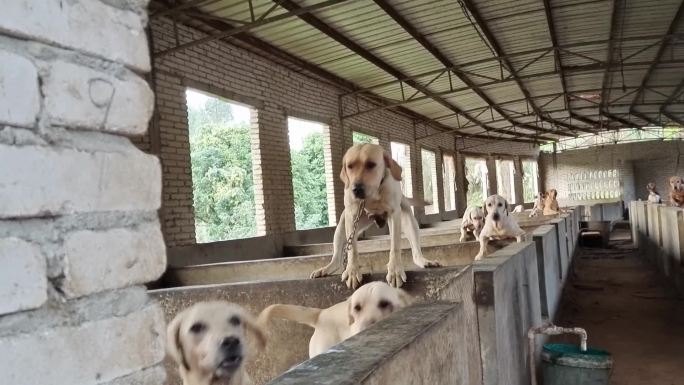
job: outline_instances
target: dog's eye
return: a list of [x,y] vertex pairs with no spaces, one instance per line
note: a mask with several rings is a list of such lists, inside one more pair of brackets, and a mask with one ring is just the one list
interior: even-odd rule
[[358,304],[354,306],[354,310],[357,312],[360,312],[362,308],[361,305]]
[[502,203],[498,203],[498,207],[502,207],[503,206]]
[[194,334],[198,334],[206,330],[206,326],[204,323],[200,322],[196,322],[189,328],[190,332]]
[[490,207],[493,205],[490,203],[488,203],[487,206]]
[[350,164],[348,165],[347,166],[348,169],[353,169],[354,165],[353,167],[353,164]]
[[382,309],[386,309],[390,305],[389,301],[385,300],[381,300],[378,305],[379,308]]
[[242,323],[241,322],[240,318],[236,316],[232,316],[229,320],[229,323],[234,326],[238,326]]
[[375,168],[376,164],[375,162],[370,162],[370,161],[366,163],[366,168],[370,170],[373,170],[371,169]]

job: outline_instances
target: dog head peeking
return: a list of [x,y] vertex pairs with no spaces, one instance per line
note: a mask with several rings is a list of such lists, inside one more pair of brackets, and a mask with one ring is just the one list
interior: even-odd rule
[[343,158],[340,177],[344,184],[346,189],[350,189],[355,199],[360,199],[375,198],[384,179],[388,174],[397,181],[401,180],[402,169],[381,146],[373,144],[356,144],[347,150]]
[[167,353],[179,366],[181,376],[185,382],[209,384],[230,384],[233,378],[241,376],[244,365],[243,361],[248,354],[248,348],[247,336],[251,334],[256,340],[259,348],[263,348],[265,344],[265,334],[257,325],[252,316],[244,309],[238,305],[222,301],[199,302],[184,310],[175,317],[167,327]]
[[364,285],[354,292],[348,300],[348,312],[351,329],[353,335],[362,331],[379,321],[387,317],[394,312],[409,305],[413,300],[405,291],[391,286],[385,282],[375,281]]
[[476,206],[468,207],[465,217],[473,224],[474,230],[481,231],[484,226],[485,219],[485,215],[484,211],[482,207]]
[[508,203],[502,196],[498,195],[490,195],[485,201],[485,205],[487,212],[487,220],[493,221],[496,228],[498,222],[502,220],[503,217],[508,217]]
[[669,180],[670,185],[672,190],[675,191],[679,192],[684,191],[684,179],[678,176],[671,176]]
[[649,182],[646,187],[649,192],[657,193],[656,190],[656,184],[653,182]]

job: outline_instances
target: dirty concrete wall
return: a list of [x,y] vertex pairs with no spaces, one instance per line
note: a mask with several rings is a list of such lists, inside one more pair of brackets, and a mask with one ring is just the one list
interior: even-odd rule
[[541,154],[540,159],[540,171],[545,189],[556,188],[559,192],[559,201],[563,204],[567,183],[567,175],[571,172],[609,169],[616,168],[623,174],[624,202],[640,199],[645,200],[647,197],[646,184],[651,181],[655,182],[663,200],[667,199],[668,183],[668,178],[673,175],[681,175],[684,171],[684,163],[678,161],[679,154],[684,152],[684,142],[678,141],[665,142],[661,141],[644,142],[617,144],[579,150],[566,151],[557,155],[555,163],[552,154]]
[[[225,300],[239,304],[256,314],[269,305],[275,303],[285,303],[324,308],[346,299],[352,292],[339,280],[339,276],[311,280],[307,278],[295,280],[242,283],[178,288],[152,291],[151,295],[160,301],[167,320],[171,320],[177,312],[198,301],[216,299]],[[275,320],[269,329],[269,340],[266,350],[257,354],[247,367],[248,372],[256,384],[263,384],[295,365],[308,358],[308,342],[313,330],[306,326],[283,320]],[[407,271],[408,282],[402,287],[419,301],[426,300],[446,300],[462,302],[467,309],[474,309],[471,298],[472,288],[472,278],[469,268],[461,266],[434,270]],[[463,336],[453,336],[466,341],[477,333],[476,329],[466,325],[475,325],[474,310],[465,310],[465,319],[459,322],[457,329]],[[477,361],[463,363],[464,367],[463,378],[479,379],[479,372],[471,372],[473,367],[477,368]],[[168,384],[178,385],[177,369],[171,362],[167,362],[169,377]],[[385,272],[364,276],[364,282],[384,280]],[[472,351],[472,345],[463,344],[460,348],[470,351],[469,357],[478,358],[477,351]]]
[[560,263],[560,257],[557,245],[558,239],[558,235],[553,225],[544,225],[537,228],[533,233],[533,239],[535,243],[539,281],[540,301],[542,316],[552,322],[555,318],[556,313],[562,290],[561,272]]
[[542,323],[537,268],[536,249],[533,243],[526,242],[513,244],[492,254],[488,258],[472,263],[475,285],[475,300],[477,308],[483,377],[483,384],[488,385],[504,384],[517,385],[527,385],[529,381],[529,364],[527,354],[527,332],[530,327],[538,326]]
[[[268,384],[273,385],[318,384],[322,385],[343,384],[375,385],[380,384],[474,384],[464,374],[465,364],[470,358],[464,350],[463,332],[459,328],[460,320],[464,315],[460,308],[460,303],[439,303],[414,305],[399,312],[392,317],[381,322],[336,346],[334,350],[320,355],[291,370]],[[443,338],[446,334],[452,338]]]
[[142,284],[160,276],[166,265],[165,248],[156,211],[160,206],[161,173],[158,159],[135,148],[126,137],[145,133],[153,104],[153,93],[141,76],[151,69],[144,28],[147,20],[146,1],[56,1],[19,0],[4,2],[0,14],[0,203],[0,372],[5,384],[157,384],[163,381],[164,321],[160,307],[149,299]]

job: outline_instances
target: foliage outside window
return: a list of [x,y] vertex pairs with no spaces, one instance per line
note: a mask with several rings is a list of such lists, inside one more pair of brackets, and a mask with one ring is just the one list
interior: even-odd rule
[[497,194],[504,197],[510,205],[517,202],[515,194],[514,181],[514,164],[512,160],[496,160],[497,184]]
[[292,180],[294,196],[296,230],[324,227],[329,225],[327,194],[325,174],[324,141],[323,134],[324,128],[322,124],[288,117],[288,127],[291,158]]
[[432,151],[422,149],[421,152],[423,183],[423,191],[425,200],[429,201],[432,203],[425,207],[425,214],[434,214],[439,212],[438,203],[437,178],[436,169],[436,154]]
[[186,95],[188,118],[196,239],[198,243],[202,243],[232,239],[250,237],[256,235],[256,226],[250,133],[250,113],[249,108],[229,102],[188,89]]
[[394,142],[390,142],[391,150],[391,155],[398,165],[402,167],[402,175],[401,188],[404,195],[408,197],[412,197],[412,178],[410,156],[410,146],[402,143]]
[[455,164],[453,156],[445,154],[443,157],[443,183],[444,199],[445,211],[451,211],[456,209],[455,179],[456,176],[455,171]]
[[535,196],[539,193],[538,180],[538,165],[536,160],[522,160],[523,182],[523,193],[524,203],[531,203],[535,201]]
[[379,144],[379,142],[378,138],[373,136],[362,133],[361,132],[353,131],[352,134],[353,143],[355,144],[362,143],[375,144]]
[[466,175],[466,179],[468,183],[467,198],[467,206],[483,206],[484,201],[488,193],[488,173],[486,163],[484,159],[466,157],[465,161]]

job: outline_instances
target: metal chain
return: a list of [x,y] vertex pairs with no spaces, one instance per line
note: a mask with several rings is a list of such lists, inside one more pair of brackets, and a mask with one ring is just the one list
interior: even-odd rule
[[363,214],[365,207],[365,200],[362,200],[360,204],[358,212],[355,218],[353,223],[353,227],[352,231],[348,237],[347,237],[345,245],[343,249],[343,261],[342,265],[344,270],[346,267],[348,258],[348,254],[352,247],[352,243],[357,231],[358,223],[360,219]]

